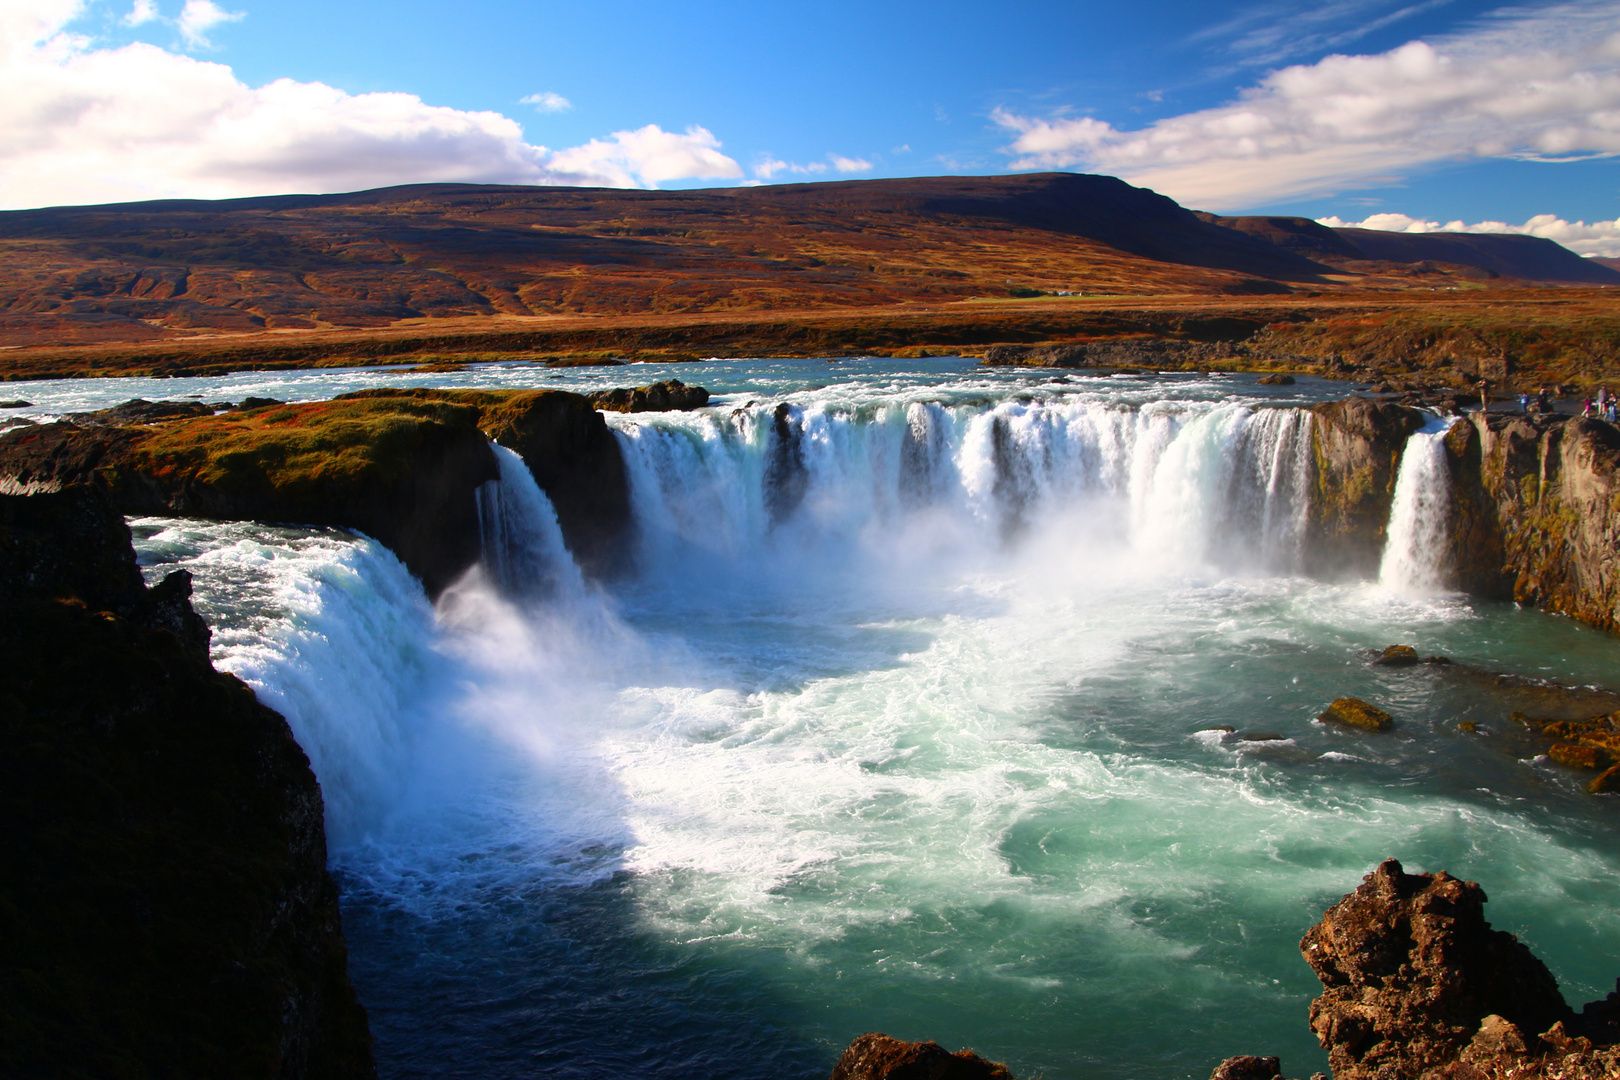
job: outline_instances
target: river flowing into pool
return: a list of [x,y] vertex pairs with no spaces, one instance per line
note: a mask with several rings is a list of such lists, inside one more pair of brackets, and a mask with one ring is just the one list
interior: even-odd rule
[[[216,658],[286,715],[321,778],[354,975],[387,1077],[818,1077],[865,1030],[974,1048],[1028,1078],[1198,1078],[1232,1053],[1280,1054],[1288,1076],[1326,1068],[1305,1019],[1318,984],[1296,950],[1302,932],[1383,857],[1481,881],[1494,925],[1522,934],[1576,1004],[1605,994],[1620,971],[1620,850],[1608,801],[1512,741],[1506,716],[1484,688],[1433,668],[1372,668],[1367,651],[1400,641],[1487,670],[1620,687],[1616,641],[1567,620],[1442,592],[1433,564],[1437,426],[1414,436],[1379,581],[1304,578],[1300,550],[1311,485],[1310,401],[1343,395],[1344,386],[1259,387],[1248,377],[1107,377],[982,369],[953,360],[732,362],[567,372],[503,365],[438,376],[386,370],[249,374],[211,380],[85,381],[30,385],[36,418],[136,397],[315,399],[373,384],[592,388],[675,376],[717,391],[714,406],[694,413],[610,416],[630,471],[638,571],[622,582],[590,583],[573,567],[550,505],[514,454],[480,496],[486,563],[433,604],[389,551],[343,531],[169,519],[131,521],[148,574],[190,568]],[[1344,694],[1380,703],[1398,722],[1386,736],[1327,727],[1313,718]]]

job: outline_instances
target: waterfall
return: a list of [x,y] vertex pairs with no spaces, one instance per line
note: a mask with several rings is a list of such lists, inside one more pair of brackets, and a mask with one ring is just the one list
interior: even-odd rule
[[614,418],[629,472],[644,567],[691,565],[694,559],[716,566],[771,551],[802,563],[854,552],[864,543],[893,543],[926,518],[929,541],[958,550],[993,551],[1066,520],[1089,536],[1109,538],[1158,563],[1291,573],[1298,569],[1310,488],[1310,413],[1298,409],[1249,407],[1237,404],[1151,402],[1139,407],[1096,399],[955,405],[916,401],[853,407],[824,402],[744,408],[730,414],[668,414]]
[[1441,419],[1409,437],[1401,456],[1379,576],[1381,586],[1397,593],[1432,593],[1446,587],[1450,475],[1444,440],[1452,422]]
[[497,444],[491,444],[498,462],[499,479],[485,483],[476,492],[480,521],[483,564],[497,586],[508,596],[537,599],[562,599],[580,596],[584,590],[583,578],[565,543],[554,508],[519,454]]

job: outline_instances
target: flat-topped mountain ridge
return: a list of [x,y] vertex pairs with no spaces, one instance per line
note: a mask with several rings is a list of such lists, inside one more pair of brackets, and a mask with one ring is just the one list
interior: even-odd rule
[[[402,320],[498,315],[625,315],[853,308],[1039,294],[1227,296],[1431,284],[1456,270],[1455,261],[1414,278],[1397,262],[1285,243],[1248,220],[1197,214],[1160,195],[1104,175],[1036,174],[994,177],[942,177],[672,191],[444,184],[397,187],[340,195],[293,195],[219,201],[174,200],[0,213],[0,343],[21,346],[152,341],[217,333],[383,326]],[[1560,278],[1497,253],[1489,276],[1620,284],[1620,273],[1588,263],[1546,240],[1543,263],[1563,252],[1578,270],[1608,276]]]

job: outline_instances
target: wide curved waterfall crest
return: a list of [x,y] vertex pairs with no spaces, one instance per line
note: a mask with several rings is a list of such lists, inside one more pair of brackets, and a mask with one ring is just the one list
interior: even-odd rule
[[1451,476],[1444,442],[1451,423],[1439,422],[1409,436],[1401,458],[1392,502],[1386,544],[1379,570],[1379,584],[1396,593],[1421,594],[1437,592],[1447,588]]
[[1304,409],[1155,403],[1139,408],[1098,401],[1008,401],[989,406],[949,406],[927,401],[848,410],[815,404],[739,410],[731,416],[669,414],[618,421],[646,560],[656,564],[675,546],[731,559],[790,541],[825,546],[901,532],[908,517],[924,512],[946,521],[967,546],[988,551],[1073,514],[1085,519],[1089,536],[1112,536],[1140,555],[1181,564],[1282,573],[1298,572],[1311,486],[1311,414]]

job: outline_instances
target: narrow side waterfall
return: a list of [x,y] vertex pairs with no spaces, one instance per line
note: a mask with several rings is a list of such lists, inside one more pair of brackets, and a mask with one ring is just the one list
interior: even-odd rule
[[1402,453],[1379,574],[1380,585],[1394,593],[1419,594],[1442,591],[1447,587],[1447,562],[1450,474],[1444,441],[1451,422],[1444,419],[1410,436]]
[[480,516],[482,557],[487,571],[503,593],[518,598],[547,600],[577,597],[585,591],[582,575],[566,546],[555,510],[518,453],[493,443],[501,478],[486,483],[475,492]]

